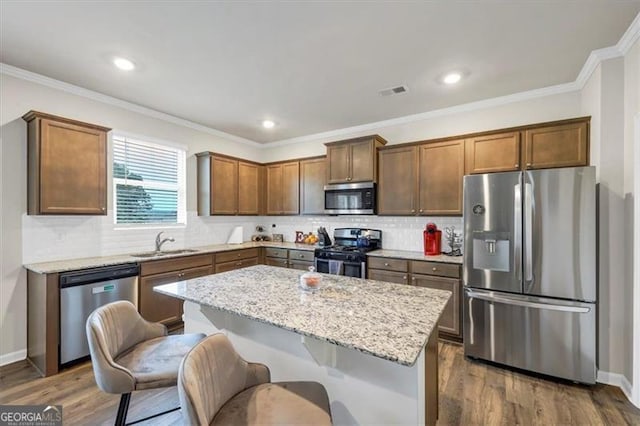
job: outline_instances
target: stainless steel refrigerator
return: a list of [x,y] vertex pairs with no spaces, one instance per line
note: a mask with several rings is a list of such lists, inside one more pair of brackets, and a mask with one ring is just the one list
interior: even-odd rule
[[464,349],[465,355],[544,374],[586,383],[596,383],[596,224],[595,169],[591,167],[580,167],[464,176]]

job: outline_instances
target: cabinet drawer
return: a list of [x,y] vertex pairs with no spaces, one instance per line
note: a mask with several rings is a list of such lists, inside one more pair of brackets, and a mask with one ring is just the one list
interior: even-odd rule
[[258,259],[256,256],[255,258],[235,260],[233,261],[221,263],[217,263],[215,267],[215,273],[219,273],[239,269],[250,266],[258,265]]
[[460,266],[456,264],[450,264],[437,262],[415,261],[411,261],[411,269],[412,273],[440,276],[456,278],[460,278]]
[[141,265],[141,270],[140,275],[144,276],[183,270],[193,268],[211,266],[213,263],[213,256],[210,254],[206,254],[202,255],[197,255],[166,259],[143,262]]
[[369,279],[376,280],[393,283],[404,284],[408,284],[408,273],[387,271],[383,270],[369,269],[367,278]]
[[265,264],[269,266],[274,266],[286,268],[290,265],[288,259],[279,258],[271,257],[267,257],[265,260]]
[[236,250],[225,252],[221,252],[216,254],[216,263],[230,262],[234,260],[242,259],[257,258],[259,255],[259,249],[257,248],[248,249]]
[[308,271],[310,266],[314,266],[313,262],[297,260],[290,260],[289,263],[289,267],[293,269]]
[[377,257],[368,257],[368,267],[372,269],[379,269],[389,271],[408,272],[408,265],[406,260],[401,259],[397,259]]
[[452,294],[444,309],[439,322],[439,331],[444,332],[461,338],[461,314],[460,291],[460,282],[458,279],[434,277],[426,275],[412,274],[411,284],[417,286],[450,291]]
[[266,257],[281,258],[287,258],[288,256],[288,250],[283,248],[276,248],[269,247],[265,248],[265,253]]
[[314,260],[314,251],[296,250],[290,250],[289,253],[289,259],[294,260],[298,260],[302,261],[313,262]]

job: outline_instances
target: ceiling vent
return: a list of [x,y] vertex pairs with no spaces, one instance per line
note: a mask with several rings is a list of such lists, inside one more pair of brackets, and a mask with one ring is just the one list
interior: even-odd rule
[[405,84],[400,86],[384,89],[379,91],[380,96],[388,96],[402,94],[408,92],[408,88]]

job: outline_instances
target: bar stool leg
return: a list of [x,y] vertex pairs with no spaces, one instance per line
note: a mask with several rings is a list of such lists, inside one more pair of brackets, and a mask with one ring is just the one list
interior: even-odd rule
[[121,394],[121,399],[119,405],[116,419],[115,426],[123,426],[125,425],[127,413],[131,397],[131,393]]

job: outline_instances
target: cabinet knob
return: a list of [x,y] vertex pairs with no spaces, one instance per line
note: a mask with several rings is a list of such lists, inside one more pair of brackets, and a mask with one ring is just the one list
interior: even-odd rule
[[289,263],[285,260],[283,262],[283,264],[287,265],[285,264]]
[[517,168],[519,168],[519,164],[517,162],[514,167]]
[[384,265],[385,266],[389,266],[389,263],[385,262]]
[[237,253],[237,257],[240,257],[241,255],[241,253]]
[[107,209],[105,207],[101,207],[101,210],[104,211]]
[[529,169],[531,167],[532,163],[527,163],[526,165]]
[[437,271],[437,267],[433,267],[432,270],[433,271]]
[[405,276],[404,274],[403,279],[406,280],[407,278],[406,274]]
[[422,213],[425,211],[422,209],[420,209],[419,212]]
[[241,266],[242,264],[242,262],[237,262],[236,264],[237,266]]
[[413,277],[412,276],[411,281],[415,282],[417,280],[415,279],[417,278]]
[[304,255],[302,254],[299,255],[300,258],[304,258]]
[[413,210],[412,208],[411,213],[415,213],[416,212],[414,208]]

